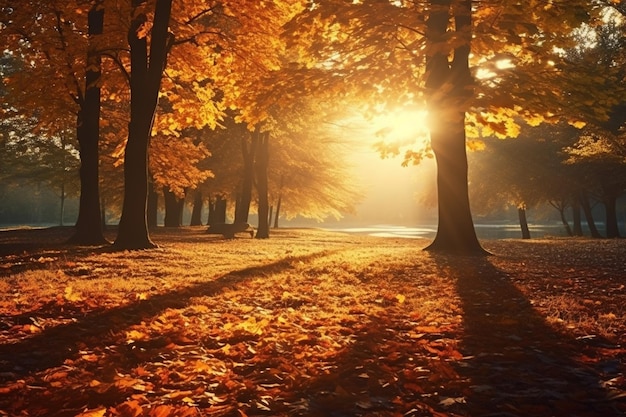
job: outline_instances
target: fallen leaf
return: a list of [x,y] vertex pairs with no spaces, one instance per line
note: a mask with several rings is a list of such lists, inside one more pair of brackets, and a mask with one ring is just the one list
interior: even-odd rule
[[89,410],[87,410],[79,414],[75,415],[75,417],[103,417],[108,409],[101,407],[100,408]]

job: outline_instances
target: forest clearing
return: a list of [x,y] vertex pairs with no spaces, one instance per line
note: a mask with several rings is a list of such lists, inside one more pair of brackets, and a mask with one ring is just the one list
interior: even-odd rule
[[155,230],[152,235],[159,248],[145,251],[113,251],[108,247],[64,246],[72,228],[0,231],[0,416],[153,416],[621,416],[626,412],[626,288],[625,241],[589,239],[489,240],[481,242],[493,257],[449,256],[422,251],[428,240],[371,237],[310,229],[277,229],[271,239],[227,238],[206,235],[204,226]]

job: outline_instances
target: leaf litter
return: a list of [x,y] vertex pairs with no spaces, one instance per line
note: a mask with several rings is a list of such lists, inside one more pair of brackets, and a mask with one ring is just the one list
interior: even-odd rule
[[[20,236],[0,232],[0,243],[5,262],[0,274],[0,416],[159,416],[604,416],[623,415],[626,411],[625,357],[626,309],[624,242],[620,240],[561,239],[484,241],[494,256],[482,258],[438,256],[421,251],[427,241],[349,235],[318,230],[277,230],[269,240],[240,239],[226,240],[206,236],[199,227],[158,231],[153,236],[161,248],[152,251],[112,252],[107,248],[78,248],[61,245],[69,230],[62,229],[39,230]],[[25,240],[14,254],[1,242]]]

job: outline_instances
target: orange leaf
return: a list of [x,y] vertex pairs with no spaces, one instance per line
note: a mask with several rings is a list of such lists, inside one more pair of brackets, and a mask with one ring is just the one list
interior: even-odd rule
[[137,401],[133,400],[129,400],[119,405],[114,409],[119,413],[120,417],[136,417],[140,416],[143,412],[141,405]]
[[91,410],[87,410],[82,413],[76,415],[75,417],[102,417],[106,414],[107,409],[103,407]]
[[149,417],[169,417],[173,415],[175,410],[176,409],[172,406],[168,405],[160,405],[150,410]]

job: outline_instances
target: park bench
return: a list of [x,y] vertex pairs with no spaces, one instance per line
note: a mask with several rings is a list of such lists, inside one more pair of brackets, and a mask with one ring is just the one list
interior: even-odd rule
[[221,235],[225,238],[229,239],[233,239],[237,233],[249,233],[251,238],[255,237],[254,236],[254,229],[247,223],[218,223],[209,225],[206,233],[211,234]]

